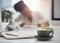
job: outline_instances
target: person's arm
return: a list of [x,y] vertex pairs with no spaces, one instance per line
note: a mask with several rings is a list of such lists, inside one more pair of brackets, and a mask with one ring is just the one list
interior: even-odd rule
[[22,27],[26,24],[24,22],[20,22],[22,23],[18,25]]

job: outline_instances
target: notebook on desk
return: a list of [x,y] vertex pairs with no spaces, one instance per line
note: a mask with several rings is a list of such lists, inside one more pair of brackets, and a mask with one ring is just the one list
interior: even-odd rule
[[4,38],[7,39],[22,39],[31,38],[35,38],[33,37],[37,35],[36,32],[30,31],[11,31],[9,32],[3,32],[1,33]]

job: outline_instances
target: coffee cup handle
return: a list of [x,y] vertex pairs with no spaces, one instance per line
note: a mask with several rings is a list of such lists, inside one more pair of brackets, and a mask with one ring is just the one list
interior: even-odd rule
[[49,36],[53,36],[54,32],[53,31],[53,29],[50,34],[49,35]]

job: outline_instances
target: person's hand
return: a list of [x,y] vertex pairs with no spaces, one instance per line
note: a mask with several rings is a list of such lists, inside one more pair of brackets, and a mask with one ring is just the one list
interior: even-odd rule
[[22,27],[26,24],[24,22],[18,25],[22,26],[20,27]]
[[37,24],[38,27],[41,27],[41,24]]

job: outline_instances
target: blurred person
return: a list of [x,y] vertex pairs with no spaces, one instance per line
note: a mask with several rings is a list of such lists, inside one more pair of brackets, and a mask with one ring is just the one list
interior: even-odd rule
[[35,13],[31,11],[28,7],[23,1],[20,1],[14,5],[14,8],[16,11],[22,13],[14,20],[18,23],[20,23],[18,24],[22,27],[26,25],[28,26],[28,25],[32,26],[30,25],[37,25],[38,21],[40,21],[40,19],[43,19],[41,14],[39,13],[41,12],[37,13],[39,12],[35,12]]

